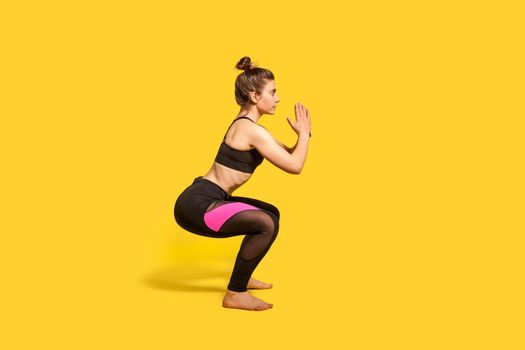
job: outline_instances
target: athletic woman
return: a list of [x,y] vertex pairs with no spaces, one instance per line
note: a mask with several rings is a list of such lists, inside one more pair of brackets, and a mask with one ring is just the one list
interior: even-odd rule
[[295,123],[287,117],[288,122],[298,136],[296,145],[290,148],[276,140],[266,128],[256,123],[263,114],[274,114],[276,106],[279,101],[276,91],[274,75],[270,70],[253,65],[249,57],[244,57],[237,63],[236,68],[243,70],[235,80],[235,98],[241,109],[226,132],[211,169],[203,176],[198,176],[177,198],[174,209],[175,220],[180,227],[192,233],[213,238],[223,238],[241,235],[245,235],[237,255],[226,294],[223,300],[223,307],[258,311],[270,309],[274,306],[249,294],[248,289],[269,289],[273,285],[251,278],[252,273],[270,248],[279,231],[280,212],[275,205],[253,198],[235,196],[231,194],[249,179],[265,157],[277,167],[290,174],[300,174],[306,159],[310,135],[310,117],[308,109],[299,103],[295,104]]

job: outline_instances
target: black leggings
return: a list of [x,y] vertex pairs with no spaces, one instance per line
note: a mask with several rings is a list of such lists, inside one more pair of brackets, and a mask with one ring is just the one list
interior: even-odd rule
[[223,238],[241,235],[246,235],[242,242],[237,256],[228,287],[231,291],[243,292],[247,291],[247,284],[254,270],[270,248],[278,233],[280,213],[278,209],[273,205],[260,200],[245,197],[231,196],[214,182],[199,176],[177,198],[174,209],[175,220],[179,226],[187,231],[204,236],[218,238]]

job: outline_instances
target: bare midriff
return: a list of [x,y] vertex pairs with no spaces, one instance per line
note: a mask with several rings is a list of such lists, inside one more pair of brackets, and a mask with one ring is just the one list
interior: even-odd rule
[[215,183],[221,187],[225,191],[230,195],[238,188],[248,180],[252,175],[252,173],[247,173],[236,170],[222,165],[218,163],[214,162],[211,168],[203,177],[204,178]]

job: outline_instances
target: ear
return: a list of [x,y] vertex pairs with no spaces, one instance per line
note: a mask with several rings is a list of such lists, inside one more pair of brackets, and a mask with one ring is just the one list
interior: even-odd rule
[[250,101],[255,104],[259,101],[260,97],[258,93],[256,91],[252,91],[251,93],[250,91],[249,97]]

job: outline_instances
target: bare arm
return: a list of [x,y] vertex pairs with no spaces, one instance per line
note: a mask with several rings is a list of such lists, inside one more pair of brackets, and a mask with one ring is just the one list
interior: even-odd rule
[[298,138],[297,144],[293,148],[293,152],[291,153],[285,148],[286,146],[279,142],[264,128],[251,128],[251,143],[266,159],[279,168],[291,174],[300,174],[305,162],[309,140],[309,135],[306,133],[301,133]]
[[305,163],[308,149],[310,136],[306,133],[302,133],[298,136],[298,140],[295,146],[291,149],[290,153],[293,157],[297,159],[300,165],[300,166],[299,170],[297,174],[301,173]]
[[288,148],[290,154],[293,153],[297,146],[297,141],[296,143],[292,148]]
[[294,174],[300,174],[304,166],[308,149],[309,141],[311,135],[310,128],[310,113],[302,104],[296,103],[295,107],[296,123],[292,122],[288,116],[287,121],[298,136],[298,140],[295,146],[290,148],[276,140],[265,127],[252,129],[251,140],[253,146],[267,159],[274,165],[287,172]]
[[[280,146],[289,153],[291,154],[295,148],[297,146],[294,146],[291,148],[281,142],[274,137],[274,139],[279,145]],[[268,130],[267,128],[262,125],[259,124],[259,126],[263,127],[264,129]]]
[[276,139],[276,142],[284,149],[289,153],[291,154],[295,148],[297,146],[294,146],[291,148],[282,143]]

